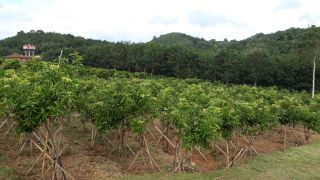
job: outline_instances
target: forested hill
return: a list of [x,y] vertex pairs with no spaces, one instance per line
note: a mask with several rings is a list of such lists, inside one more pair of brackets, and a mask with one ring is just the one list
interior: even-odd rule
[[[77,51],[83,56],[85,60],[84,64],[90,66],[121,70],[134,71],[144,71],[152,73],[183,78],[198,78],[227,83],[248,84],[254,84],[262,86],[277,86],[283,88],[302,90],[310,90],[312,79],[312,60],[320,54],[320,28],[315,26],[306,29],[294,28],[269,34],[264,34],[260,33],[241,41],[231,40],[218,41],[214,40],[207,41],[201,38],[197,38],[181,33],[171,33],[158,37],[154,37],[152,41],[144,43],[116,42],[118,43],[81,38],[69,34],[47,33],[42,31],[18,32],[16,36],[7,38],[0,41],[0,56],[4,56],[12,53],[22,53],[22,45],[28,43],[37,45],[37,53],[41,55],[44,60],[53,60],[60,54],[60,50],[64,49],[64,55]],[[318,88],[320,85],[320,66],[317,65],[317,78],[316,82]]]
[[192,36],[181,33],[171,33],[163,35],[162,34],[159,38],[155,38],[151,41],[153,42],[160,43],[165,45],[176,46],[181,46],[191,48],[208,49],[214,45],[213,41],[206,41],[205,39],[201,38],[192,37]]

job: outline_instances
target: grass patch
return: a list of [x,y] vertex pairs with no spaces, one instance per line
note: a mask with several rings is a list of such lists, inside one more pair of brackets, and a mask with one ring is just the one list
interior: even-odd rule
[[6,162],[10,161],[9,160],[9,158],[3,154],[1,152],[0,155],[0,180],[4,179],[7,180],[12,180],[19,179],[18,173],[14,170],[11,168],[7,166],[6,167]]
[[158,174],[147,174],[139,176],[128,176],[120,178],[122,179],[178,179],[176,180],[184,179],[238,179],[242,180],[255,179],[320,179],[320,141],[312,144],[295,148],[290,149],[284,152],[276,152],[269,154],[264,154],[257,157],[253,159],[239,164],[232,168],[228,171],[218,170],[213,171],[209,173],[183,173],[170,175]]
[[0,155],[0,162],[3,162],[8,159],[7,158],[5,155],[1,154]]
[[19,179],[19,177],[17,173],[15,172],[17,171],[15,171],[9,167],[5,166],[0,166],[0,179],[13,180]]

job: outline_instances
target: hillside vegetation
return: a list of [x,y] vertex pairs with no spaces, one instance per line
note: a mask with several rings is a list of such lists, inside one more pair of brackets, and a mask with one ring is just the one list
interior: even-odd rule
[[[180,33],[172,33],[156,37],[152,41],[145,43],[117,42],[118,43],[90,39],[86,39],[68,34],[50,33],[46,33],[40,30],[27,32],[18,32],[16,36],[7,38],[0,41],[0,56],[4,56],[16,52],[22,52],[21,48],[24,43],[31,43],[37,46],[37,53],[41,55],[45,61],[50,61],[56,59],[62,48],[64,51],[64,56],[77,50],[84,58],[84,64],[89,66],[128,71],[133,72],[147,72],[158,75],[162,75],[181,78],[196,78],[227,83],[244,84],[266,86],[277,86],[283,88],[310,91],[312,79],[312,60],[318,57],[320,44],[320,27],[312,26],[306,29],[294,28],[269,34],[264,34],[260,33],[241,41],[231,40],[218,41],[214,40],[207,41],[203,39],[194,37]],[[317,62],[316,72],[316,76],[320,77],[320,66]],[[316,86],[320,86],[320,78],[316,78]]]

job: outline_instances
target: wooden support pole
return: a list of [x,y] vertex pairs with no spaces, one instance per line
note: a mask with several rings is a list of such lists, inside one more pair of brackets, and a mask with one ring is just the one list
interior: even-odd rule
[[313,73],[312,88],[312,98],[314,98],[315,94],[315,78],[316,64],[316,56],[313,61]]
[[156,126],[155,125],[155,129],[166,139],[173,148],[177,148],[176,147],[170,140],[167,136],[162,133],[160,129]]

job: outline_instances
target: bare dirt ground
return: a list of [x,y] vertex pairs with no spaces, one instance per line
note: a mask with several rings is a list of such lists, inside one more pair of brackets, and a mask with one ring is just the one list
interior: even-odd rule
[[[146,155],[140,156],[129,170],[128,169],[133,159],[140,148],[137,138],[128,132],[125,140],[126,144],[125,153],[121,154],[117,145],[119,141],[117,133],[112,133],[108,136],[107,140],[98,136],[94,146],[91,140],[91,133],[90,129],[94,126],[88,124],[84,130],[80,122],[74,121],[63,128],[63,143],[68,145],[63,155],[63,164],[66,171],[71,174],[76,179],[112,179],[129,174],[137,174],[157,171],[156,167],[153,171]],[[0,167],[3,166],[9,167],[15,171],[23,179],[40,179],[41,165],[37,164],[28,175],[27,172],[41,152],[33,147],[32,152],[29,146],[20,151],[19,137],[12,131],[5,137],[1,136],[6,132],[6,126],[0,130]],[[286,129],[286,141],[285,148],[302,145],[306,143],[303,127],[293,128],[286,127],[266,132],[266,133],[254,137],[253,145],[259,153],[267,153],[284,150],[284,129]],[[167,142],[163,140],[156,144],[160,135],[153,126],[149,128],[151,132],[146,137],[149,147],[151,155],[164,172],[171,172],[174,150],[171,146],[166,146]],[[193,153],[190,160],[192,166],[201,172],[207,172],[216,169],[225,168],[226,163],[226,159],[222,152],[216,149],[206,149],[200,148],[201,155],[198,150],[193,149]],[[232,144],[245,145],[244,139],[240,137],[235,137]],[[320,139],[320,135],[315,133],[311,132],[312,136],[310,142]],[[249,153],[239,161],[244,161],[253,157]],[[226,147],[224,142],[217,143],[225,151]],[[52,177],[49,172],[44,178],[46,179]],[[159,122],[153,125],[161,128]]]

